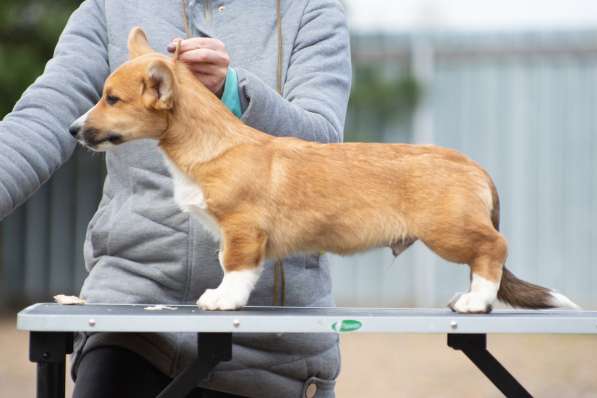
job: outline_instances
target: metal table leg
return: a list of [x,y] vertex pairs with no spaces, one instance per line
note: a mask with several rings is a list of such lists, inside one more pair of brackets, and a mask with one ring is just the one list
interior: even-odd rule
[[197,333],[198,355],[194,362],[180,373],[158,396],[158,398],[177,398],[186,397],[191,390],[196,387],[198,382],[208,376],[210,371],[220,362],[232,360],[232,333]]
[[72,353],[73,347],[73,333],[69,332],[30,332],[30,361],[37,363],[37,398],[63,398],[65,395],[65,360],[66,354]]
[[486,348],[486,334],[448,334],[448,345],[456,350],[461,350],[484,374],[506,397],[532,397],[530,393],[516,380]]

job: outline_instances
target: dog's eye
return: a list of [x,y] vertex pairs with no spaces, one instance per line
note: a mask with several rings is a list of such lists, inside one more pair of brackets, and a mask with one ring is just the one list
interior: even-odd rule
[[116,96],[110,95],[106,97],[106,100],[109,105],[114,105],[121,100],[120,99],[120,98]]

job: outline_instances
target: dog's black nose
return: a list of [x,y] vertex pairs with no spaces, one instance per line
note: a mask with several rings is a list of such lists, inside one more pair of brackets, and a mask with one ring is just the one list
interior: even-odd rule
[[70,126],[69,131],[72,136],[75,137],[77,136],[80,130],[80,127],[77,125],[74,124]]

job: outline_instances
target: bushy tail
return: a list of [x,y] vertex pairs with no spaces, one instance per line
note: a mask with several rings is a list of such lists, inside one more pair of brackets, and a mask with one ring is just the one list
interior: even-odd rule
[[[501,282],[497,297],[501,301],[515,307],[534,309],[563,308],[572,308],[577,309],[581,308],[565,296],[549,289],[519,279],[504,266]],[[500,208],[499,197],[496,189],[490,177],[488,176],[492,193],[493,205],[491,216],[492,222],[497,231],[499,230]]]
[[565,296],[549,289],[519,279],[504,266],[501,283],[498,292],[498,299],[514,307],[536,309],[559,308],[557,307],[580,309],[577,305]]

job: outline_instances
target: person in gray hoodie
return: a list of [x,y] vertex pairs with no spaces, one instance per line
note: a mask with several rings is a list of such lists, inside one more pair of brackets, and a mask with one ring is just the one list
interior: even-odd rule
[[[197,78],[210,73],[220,79],[203,82],[216,93],[233,100],[226,104],[247,124],[272,135],[296,137],[323,142],[341,142],[351,77],[349,39],[343,7],[335,0],[280,0],[245,2],[238,0],[143,0],[86,0],[72,15],[45,70],[0,124],[0,216],[5,217],[38,189],[71,154],[76,144],[68,132],[68,125],[98,101],[104,81],[111,71],[127,60],[127,34],[134,25],[143,27],[153,48],[166,50],[175,37],[199,36],[218,39],[225,47],[217,49],[230,64],[222,69],[222,62],[211,60],[220,67],[201,71],[201,60],[189,52],[189,63],[197,66]],[[106,155],[107,173],[100,204],[88,227],[84,250],[87,275],[80,293],[89,303],[148,303],[193,304],[204,290],[218,285],[223,275],[217,260],[217,246],[197,220],[180,211],[173,200],[171,177],[153,141],[127,143]],[[311,396],[332,397],[340,362],[337,336],[300,334],[248,335],[234,335],[233,360],[219,364],[207,380],[197,382],[205,391],[197,396],[218,396],[208,390],[250,397],[270,398]],[[101,369],[77,379],[78,370],[87,369],[86,364],[98,363],[92,354],[106,348],[117,348],[148,364],[168,381],[191,362],[197,350],[194,334],[138,334],[98,333],[77,336],[72,371],[76,381],[75,395],[88,397],[105,382]],[[267,263],[249,305],[334,306],[326,256],[306,255],[284,259],[282,267]],[[129,384],[148,383],[151,376],[129,369],[126,375]],[[119,369],[114,359],[102,363],[103,370]],[[284,297],[277,287],[285,277]],[[109,396],[127,396],[127,392],[112,391]]]

